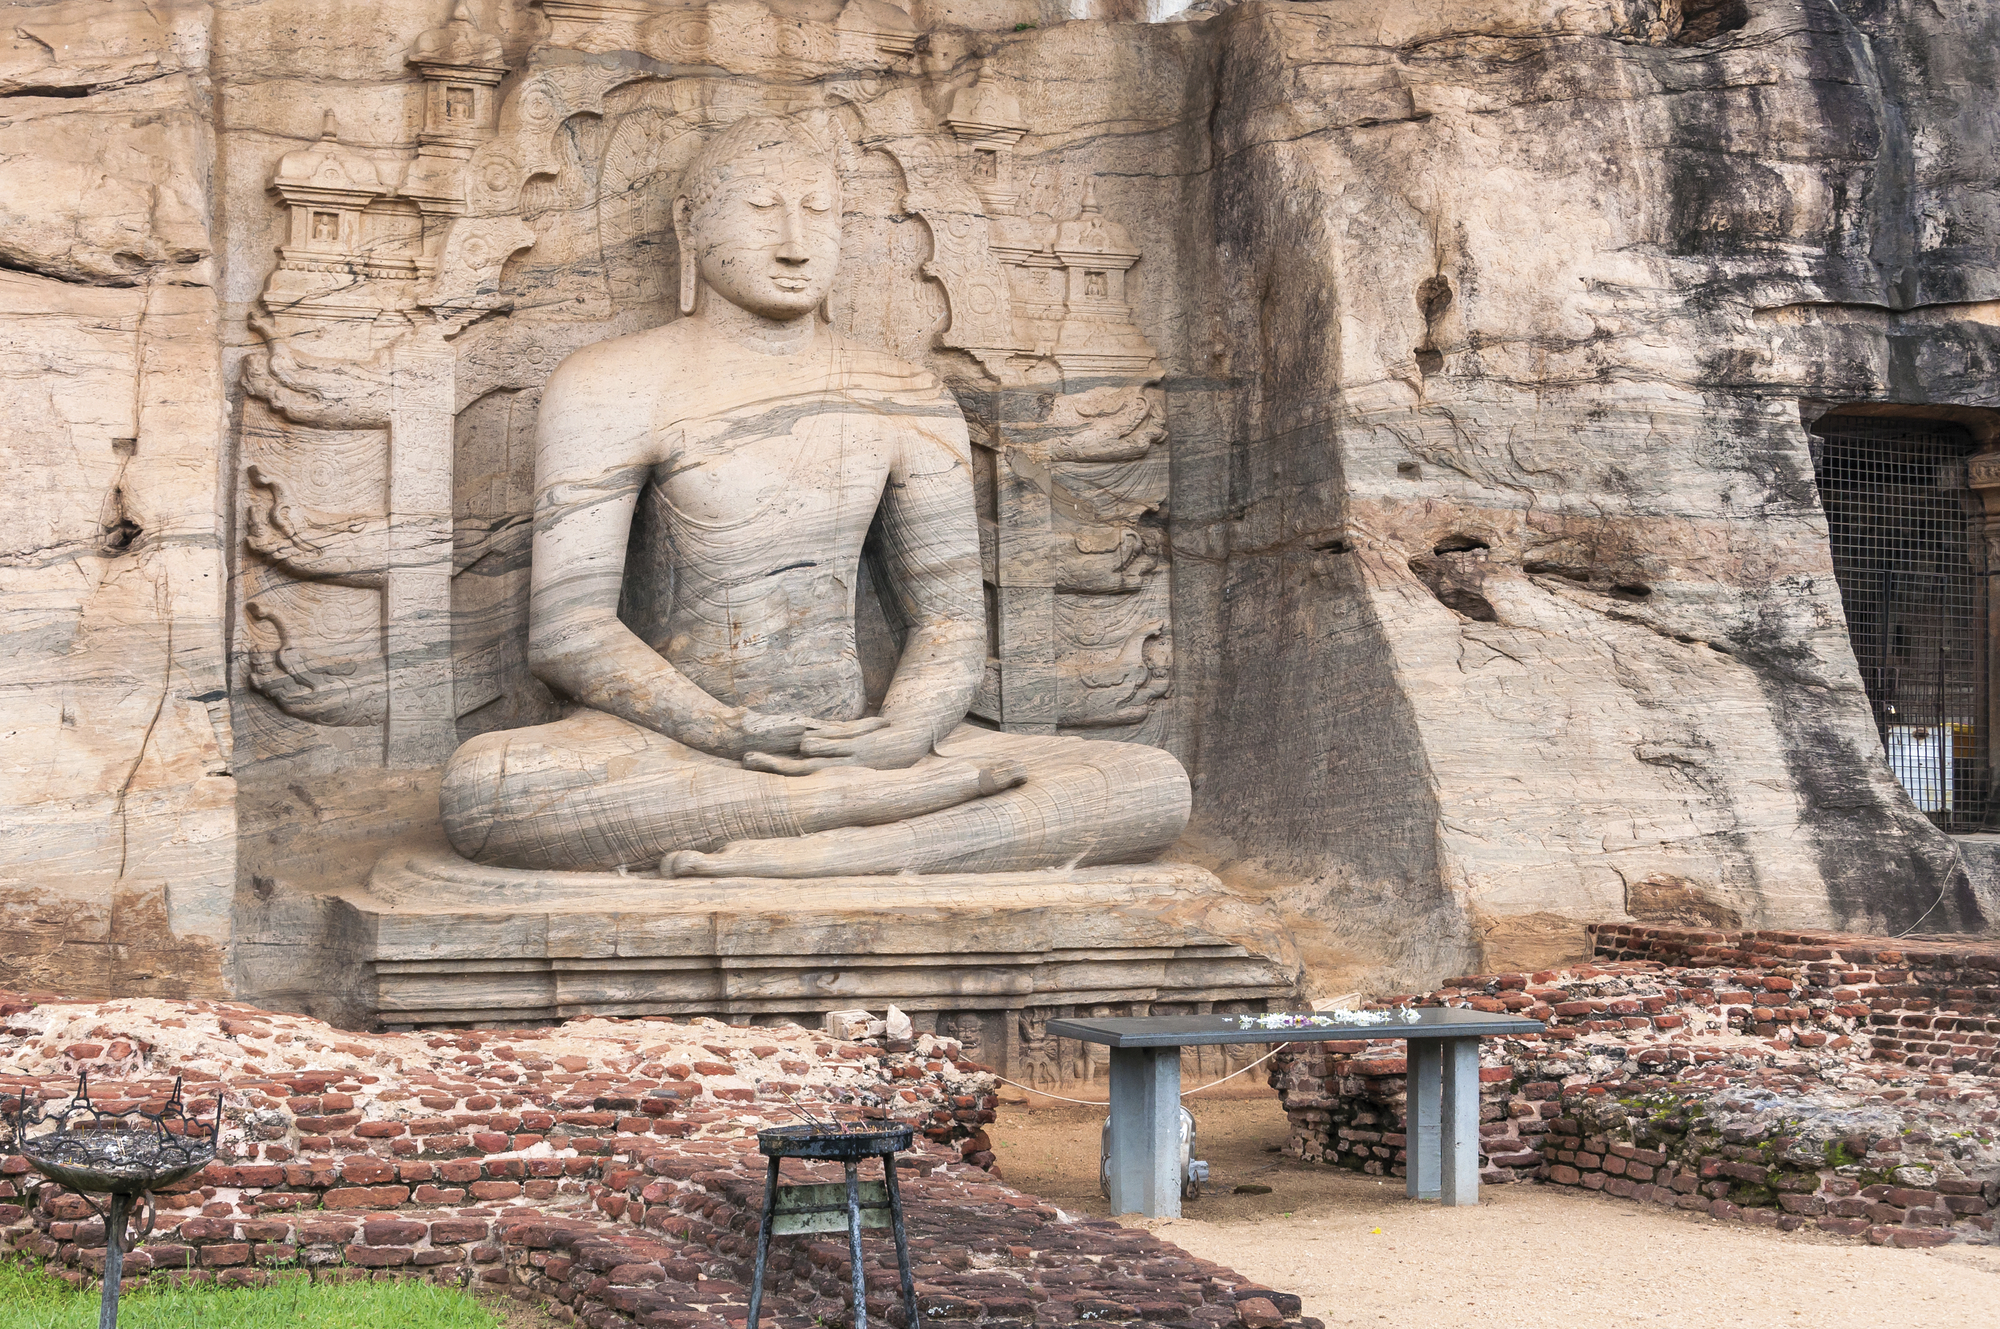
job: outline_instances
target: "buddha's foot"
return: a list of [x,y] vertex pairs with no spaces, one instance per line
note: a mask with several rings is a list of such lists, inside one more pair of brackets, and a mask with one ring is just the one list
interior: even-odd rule
[[664,877],[729,876],[799,877],[896,871],[898,867],[867,866],[880,858],[882,849],[907,842],[902,822],[1002,792],[1026,782],[1027,768],[1015,759],[999,758],[980,761],[954,761],[903,771],[834,768],[803,779],[825,783],[826,811],[808,815],[809,833],[787,838],[737,841],[712,852],[674,851],[664,856],[659,867]]
[[713,852],[683,851],[668,855],[661,864],[661,875],[668,877],[723,877],[804,878],[895,873],[910,857],[916,838],[905,822],[881,826],[848,828],[783,839],[737,841]]

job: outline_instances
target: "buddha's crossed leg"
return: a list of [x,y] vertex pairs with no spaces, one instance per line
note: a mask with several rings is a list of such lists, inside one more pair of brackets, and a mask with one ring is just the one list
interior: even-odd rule
[[739,839],[716,851],[682,851],[668,855],[662,869],[673,876],[815,877],[857,874],[1015,871],[1149,860],[1172,844],[1186,824],[1192,798],[1187,778],[1177,759],[1163,750],[1137,744],[1002,733],[963,724],[936,747],[936,755],[917,765],[1019,763],[1028,777],[1015,788],[886,824],[857,824],[785,838]]
[[805,877],[894,873],[1008,871],[1146,860],[1171,844],[1185,825],[1191,796],[1185,774],[1171,754],[1141,745],[998,733],[964,725],[939,744],[936,754],[903,771],[838,766],[802,777],[749,771],[617,718],[586,710],[554,724],[482,735],[464,744],[447,765],[440,796],[448,836],[457,852],[477,861],[515,867],[587,870],[662,863],[673,876]]
[[444,823],[454,850],[474,861],[520,868],[591,870],[653,866],[666,854],[746,842],[802,840],[815,831],[895,822],[1003,791],[1025,778],[1023,765],[1002,755],[962,760],[931,758],[905,771],[837,767],[800,777],[752,771],[612,716],[586,709],[555,723],[480,735],[462,745],[446,765],[439,794]]

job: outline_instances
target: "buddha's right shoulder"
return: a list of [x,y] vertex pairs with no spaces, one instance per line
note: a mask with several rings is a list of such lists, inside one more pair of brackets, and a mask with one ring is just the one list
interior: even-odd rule
[[545,394],[571,398],[626,400],[652,396],[691,368],[692,353],[683,323],[676,322],[599,341],[576,350],[562,360],[550,378]]

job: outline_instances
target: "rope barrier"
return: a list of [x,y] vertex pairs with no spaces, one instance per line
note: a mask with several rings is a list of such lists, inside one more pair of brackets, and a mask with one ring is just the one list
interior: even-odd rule
[[[1001,1082],[1057,1101],[1084,1106],[1103,1107],[1111,1106],[1108,1101],[1082,1100],[1068,1097],[1032,1087],[995,1074],[994,1078]],[[1252,1069],[1268,1060],[1281,1049],[1281,1044],[1252,1062],[1225,1076],[1193,1089],[1182,1092],[1178,1097],[1185,1098],[1206,1091]]]

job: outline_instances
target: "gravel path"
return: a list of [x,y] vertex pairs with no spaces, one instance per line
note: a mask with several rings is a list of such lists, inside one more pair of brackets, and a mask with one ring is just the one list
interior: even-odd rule
[[[1892,1250],[1805,1233],[1787,1234],[1533,1185],[1486,1187],[1480,1208],[1455,1210],[1405,1200],[1400,1179],[1379,1179],[1289,1160],[1269,1149],[1286,1138],[1285,1120],[1275,1096],[1190,1101],[1213,1177],[1209,1191],[1178,1221],[1127,1220],[1275,1288],[1301,1295],[1305,1313],[1337,1326],[1421,1322],[1431,1329],[1465,1326],[1559,1324],[1722,1326],[1920,1324],[1929,1329],[1989,1329],[2000,1322],[2000,1247],[1953,1246],[1934,1251]],[[1008,1104],[990,1131],[1006,1181],[1070,1212],[1107,1213],[1095,1180],[1102,1109]],[[1236,1185],[1270,1186],[1270,1194],[1235,1194]]]

